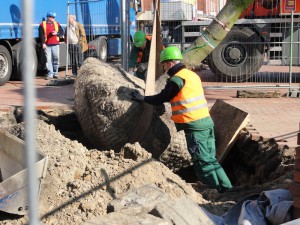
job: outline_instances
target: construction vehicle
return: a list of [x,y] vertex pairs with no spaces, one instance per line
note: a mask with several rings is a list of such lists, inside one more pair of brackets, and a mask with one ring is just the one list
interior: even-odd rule
[[[34,75],[38,69],[45,70],[45,59],[44,52],[38,38],[38,28],[41,22],[46,19],[47,12],[52,11],[56,13],[56,21],[61,24],[62,28],[65,29],[67,22],[67,14],[73,14],[77,16],[77,21],[83,24],[85,28],[89,45],[89,49],[85,56],[94,56],[105,62],[109,57],[117,57],[121,55],[121,8],[120,0],[101,0],[97,1],[79,0],[70,1],[64,0],[57,1],[35,0],[34,3],[33,28],[34,55],[32,68]],[[11,77],[21,80],[21,69],[23,61],[22,54],[23,49],[22,34],[22,22],[23,24],[21,1],[17,0],[6,0],[1,3],[2,10],[0,16],[0,86],[5,84]],[[60,40],[60,67],[66,67],[67,49],[63,37]],[[130,33],[132,36],[135,31],[135,13],[133,7],[130,7]]]
[[[284,66],[290,64],[290,50],[291,26],[292,18],[291,13],[293,10],[293,48],[292,65],[296,66],[300,66],[300,6],[299,1],[293,0],[255,0],[244,12],[234,26],[223,40],[204,61],[207,63],[214,74],[232,81],[246,81],[252,76],[256,74],[264,63],[268,65],[280,65]],[[209,26],[213,19],[208,17],[201,21],[195,20],[195,16],[193,13],[193,6],[186,1],[173,1],[169,0],[161,3],[161,12],[163,36],[166,45],[176,45],[184,51],[192,43],[198,38],[204,29]],[[139,22],[147,24],[145,15],[138,17]]]
[[[214,73],[224,78],[229,78],[235,81],[245,81],[258,72],[263,64],[265,57],[267,65],[279,65],[283,66],[289,65],[292,58],[292,65],[300,65],[300,16],[300,4],[296,4],[296,0],[292,1],[276,0],[256,0],[242,15],[235,25],[228,34],[219,46],[208,56],[207,61],[210,68]],[[291,39],[291,9],[294,9],[293,27],[294,43],[292,48],[297,49],[294,53],[290,59]],[[288,7],[284,5],[290,2],[294,2],[294,7]]]
[[[27,194],[26,186],[27,176],[26,172],[25,151],[24,142],[20,139],[8,133],[0,131],[0,211],[8,213],[20,215],[24,215],[28,213]],[[48,157],[40,151],[37,152],[36,172],[39,186],[39,190],[42,180],[46,176]]]
[[[292,1],[276,0],[255,0],[253,4],[245,11],[225,38],[212,52],[206,59],[207,62],[212,72],[222,78],[234,81],[245,81],[258,72],[266,59],[266,65],[279,65],[284,66],[290,64],[290,54],[291,24],[292,20],[291,15],[291,9],[294,10],[293,26],[294,42],[293,48],[298,50],[293,52],[292,65],[300,66],[300,16],[300,4],[296,4],[296,0]],[[183,39],[183,43],[188,43],[194,40],[200,32],[209,25],[209,21],[182,21],[181,26],[181,30]],[[294,2],[294,6],[288,7],[284,4],[288,2]]]

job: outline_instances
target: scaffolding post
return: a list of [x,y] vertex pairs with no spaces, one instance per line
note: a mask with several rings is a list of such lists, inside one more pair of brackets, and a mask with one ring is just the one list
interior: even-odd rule
[[128,58],[130,46],[129,45],[129,1],[125,0],[122,0],[121,5],[121,42],[122,50],[121,54],[122,60],[122,66],[125,71],[128,71]]
[[290,56],[289,73],[289,83],[290,89],[291,91],[292,79],[292,71],[293,55],[293,36],[294,30],[293,32],[294,20],[293,22],[294,16],[294,12],[292,9],[291,14],[291,23],[290,28],[291,26],[290,31]]
[[[69,77],[68,71],[69,69],[69,41],[67,36],[64,37],[64,38],[66,41],[66,66],[65,75],[65,79]],[[68,17],[70,14],[70,4],[68,0],[67,5],[67,25],[66,29],[68,29],[69,25],[69,21]],[[69,35],[68,32],[67,34]]]
[[36,92],[34,84],[35,84],[34,79],[35,75],[32,70],[33,60],[33,29],[31,25],[33,20],[33,0],[22,0],[23,5],[24,25],[23,39],[24,43],[24,50],[23,55],[24,63],[21,68],[22,70],[24,85],[24,93],[25,99],[24,104],[25,114],[24,112],[25,126],[25,150],[26,156],[27,178],[27,191],[28,195],[29,217],[29,224],[34,225],[39,224],[39,218],[38,214],[39,210],[38,201],[38,185],[35,165],[37,160],[36,144],[35,135],[35,102]]

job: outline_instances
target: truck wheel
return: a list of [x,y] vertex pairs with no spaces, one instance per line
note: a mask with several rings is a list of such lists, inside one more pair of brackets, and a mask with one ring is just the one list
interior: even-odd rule
[[107,60],[107,42],[105,37],[99,37],[97,40],[97,46],[96,50],[97,54],[97,58],[104,62],[108,61]]
[[[17,70],[15,75],[15,79],[18,80],[22,80],[22,69],[24,62],[23,54],[24,48],[23,42],[21,42],[17,44],[19,46],[16,46],[17,50],[17,55],[15,61],[16,59]],[[37,69],[37,65],[38,61],[37,60],[37,56],[36,52],[34,48],[32,48],[33,62],[31,69],[32,67],[32,73],[35,77],[36,75]],[[35,42],[34,45],[35,47]]]
[[238,29],[240,28],[233,28],[227,35],[224,39],[211,53],[208,57],[208,64],[211,70],[223,80],[241,82],[245,81],[258,72],[262,65],[264,57],[264,45],[259,43],[263,42],[258,35],[249,28]]
[[11,56],[9,52],[6,47],[2,46],[0,46],[0,86],[1,86],[5,85],[8,80],[10,79],[12,71],[12,61]]

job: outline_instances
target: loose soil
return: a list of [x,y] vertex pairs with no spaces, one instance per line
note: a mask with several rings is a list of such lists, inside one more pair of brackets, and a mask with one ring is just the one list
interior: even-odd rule
[[[176,174],[163,164],[151,158],[151,154],[144,150],[138,143],[132,144],[126,144],[118,154],[112,149],[95,149],[84,139],[72,110],[53,109],[38,112],[38,118],[36,122],[36,134],[37,148],[46,154],[49,159],[46,177],[42,182],[40,198],[40,209],[41,221],[45,224],[78,224],[107,213],[107,204],[112,200],[123,194],[132,188],[151,183],[162,189],[171,196],[175,198],[183,194],[187,195],[194,201],[214,214],[222,215],[226,212],[237,202],[247,195],[277,188],[287,188],[291,181],[294,161],[293,156],[293,149],[289,149],[287,146],[281,147],[271,140],[253,139],[245,129],[241,134],[237,143],[224,163],[224,168],[229,175],[235,186],[231,191],[221,194],[212,189],[202,190],[193,188],[191,184],[196,182],[195,178],[187,173],[192,168],[186,168]],[[24,124],[22,120],[22,109],[17,109],[14,114],[0,114],[0,128],[6,130],[24,140]],[[19,225],[27,222],[27,216],[16,216],[0,212],[0,224]],[[271,164],[265,163],[269,160],[276,161]]]

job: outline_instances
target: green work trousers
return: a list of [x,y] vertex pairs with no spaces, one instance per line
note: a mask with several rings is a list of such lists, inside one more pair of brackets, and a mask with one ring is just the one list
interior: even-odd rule
[[189,152],[191,155],[196,175],[201,182],[210,186],[216,189],[220,192],[223,192],[231,188],[232,186],[230,181],[222,167],[218,162],[216,158],[216,152],[214,131],[213,127],[203,130],[195,131],[189,131],[185,130],[185,135]]

